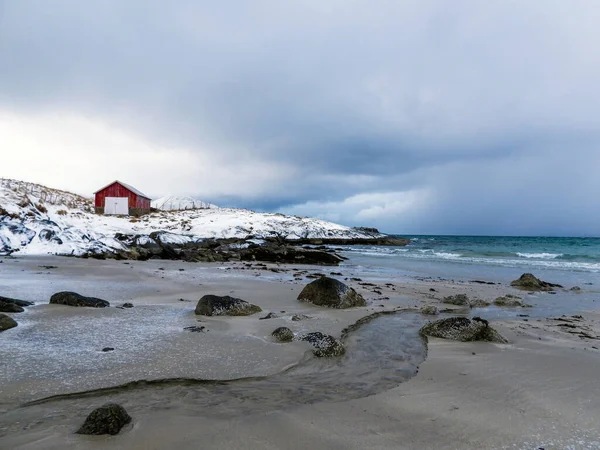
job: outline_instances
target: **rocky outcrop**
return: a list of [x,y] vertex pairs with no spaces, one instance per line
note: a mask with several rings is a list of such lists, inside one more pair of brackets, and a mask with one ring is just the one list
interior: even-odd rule
[[552,291],[556,288],[563,288],[563,286],[543,281],[539,279],[530,273],[525,273],[517,280],[512,281],[510,285],[519,289],[530,291]]
[[99,308],[108,307],[111,305],[108,301],[93,297],[86,297],[74,292],[65,291],[54,294],[50,299],[49,303],[63,305],[79,307],[90,307]]
[[323,265],[338,265],[344,259],[334,253],[326,252],[328,251],[299,248],[287,245],[272,245],[251,247],[240,250],[240,259],[243,261],[261,261],[281,263],[293,263]]
[[486,341],[500,343],[504,343],[508,342],[505,338],[500,335],[496,330],[492,328],[486,320],[476,317],[471,320],[464,317],[450,317],[452,318],[441,319],[427,324],[421,328],[420,333],[423,335],[466,342],[469,341]]
[[247,302],[241,299],[228,296],[204,295],[198,302],[195,310],[195,314],[209,316],[247,316],[263,311],[259,306]]
[[17,326],[18,325],[16,321],[9,316],[5,314],[0,314],[0,332],[4,331]]
[[279,342],[291,342],[294,338],[294,333],[289,328],[285,327],[279,327],[272,332],[272,336]]
[[304,287],[298,297],[298,300],[311,303],[315,305],[339,309],[363,306],[367,304],[364,298],[352,288],[335,279],[327,277],[321,277]]
[[443,303],[456,305],[459,306],[470,306],[470,302],[468,296],[465,294],[457,294],[452,296],[448,296],[443,299]]
[[439,313],[437,306],[433,305],[424,305],[420,310],[421,313],[427,315],[438,315]]
[[118,434],[123,427],[132,421],[131,417],[121,405],[113,403],[108,403],[96,409],[89,414],[84,423],[77,432],[77,434],[92,435],[103,435],[105,434],[114,435]]
[[332,336],[319,332],[311,332],[300,337],[299,340],[308,342],[313,345],[314,348],[313,352],[316,357],[334,357],[343,355],[345,352],[345,348],[341,342]]

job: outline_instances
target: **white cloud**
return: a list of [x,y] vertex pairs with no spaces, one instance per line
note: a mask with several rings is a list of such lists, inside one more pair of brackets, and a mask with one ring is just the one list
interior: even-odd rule
[[251,198],[260,195],[274,184],[280,183],[294,174],[294,169],[277,163],[241,157],[231,161],[219,156],[217,148],[177,148],[156,144],[127,130],[108,125],[99,118],[70,113],[15,114],[8,111],[0,111],[0,143],[1,153],[0,176],[36,182],[88,195],[116,178],[131,184],[152,196],[193,193],[208,198],[230,195]]
[[388,233],[405,229],[405,223],[409,222],[408,217],[414,216],[417,211],[428,206],[433,199],[433,192],[428,189],[414,189],[414,190],[390,192],[379,192],[355,195],[339,201],[331,201],[327,202],[311,201],[301,204],[281,209],[281,212],[291,214],[303,216],[315,216],[323,219],[341,222],[357,226],[367,226],[377,223],[384,224],[389,227],[394,224],[395,229],[387,229]]

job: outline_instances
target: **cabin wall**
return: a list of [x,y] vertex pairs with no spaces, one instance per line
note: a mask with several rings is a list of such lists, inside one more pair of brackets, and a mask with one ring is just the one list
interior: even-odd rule
[[95,212],[102,215],[104,212],[105,201],[106,197],[127,197],[128,199],[129,214],[131,215],[138,216],[146,213],[150,211],[150,200],[140,196],[132,192],[128,189],[118,183],[114,183],[95,194]]

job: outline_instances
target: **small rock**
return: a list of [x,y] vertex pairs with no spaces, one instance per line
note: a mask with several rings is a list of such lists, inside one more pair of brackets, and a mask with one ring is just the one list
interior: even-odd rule
[[122,308],[132,308],[135,306],[131,303],[124,303],[122,306]]
[[574,286],[569,290],[572,291],[577,292],[581,291],[581,288],[578,286]]
[[525,273],[517,280],[512,281],[510,284],[512,286],[523,290],[532,291],[552,291],[556,288],[562,288],[563,286],[556,284],[549,283],[536,278],[533,274],[529,273]]
[[420,310],[421,313],[427,315],[435,315],[439,314],[438,308],[434,305],[424,305]]
[[203,326],[187,326],[189,327],[184,327],[184,330],[192,332],[204,332],[206,328]]
[[76,293],[72,292],[65,291],[54,294],[50,299],[50,304],[57,304],[70,306],[83,307],[92,307],[99,308],[111,306],[109,302],[98,298],[92,297],[86,297]]
[[313,351],[314,355],[318,357],[331,357],[340,356],[345,353],[345,349],[343,345],[340,341],[329,335],[327,335],[321,332],[312,332],[300,337],[299,339],[311,343],[315,348]]
[[260,307],[247,302],[241,299],[228,296],[204,295],[198,302],[194,312],[198,315],[215,316],[246,316],[263,311]]
[[105,434],[114,435],[118,434],[124,425],[130,423],[132,419],[122,406],[114,403],[109,403],[93,411],[89,414],[81,428],[76,432],[77,434],[94,435],[101,435]]
[[279,317],[279,315],[275,313],[271,312],[269,312],[266,316],[259,318],[259,320],[263,320],[277,318]]
[[492,328],[486,320],[476,317],[471,320],[464,317],[450,317],[452,318],[441,319],[427,324],[421,328],[420,333],[423,335],[466,342],[469,341],[487,341],[501,343],[509,342],[500,335],[496,330]]
[[469,306],[470,304],[468,297],[466,294],[456,294],[456,295],[444,297],[443,302],[443,303],[456,305],[461,306]]
[[107,352],[114,351],[115,349],[111,347],[106,347],[102,349],[102,352]]
[[488,307],[490,306],[490,302],[487,301],[482,299],[474,299],[470,301],[470,307],[473,308],[483,308]]
[[300,321],[308,319],[310,319],[313,317],[303,314],[294,314],[291,318],[292,321]]
[[493,302],[495,306],[506,307],[520,307],[524,306],[522,302],[520,297],[514,296],[509,294],[504,296],[496,298]]
[[294,334],[289,328],[285,327],[280,327],[278,328],[272,332],[272,336],[275,337],[276,340],[280,342],[288,342],[292,341],[294,337]]
[[5,314],[0,314],[0,332],[4,331],[17,326],[18,325],[16,321],[11,317]]

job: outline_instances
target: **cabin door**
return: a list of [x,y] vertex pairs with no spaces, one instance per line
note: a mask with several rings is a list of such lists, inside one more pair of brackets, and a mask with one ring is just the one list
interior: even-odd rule
[[105,197],[105,208],[104,213],[108,215],[129,215],[128,204],[128,197]]

